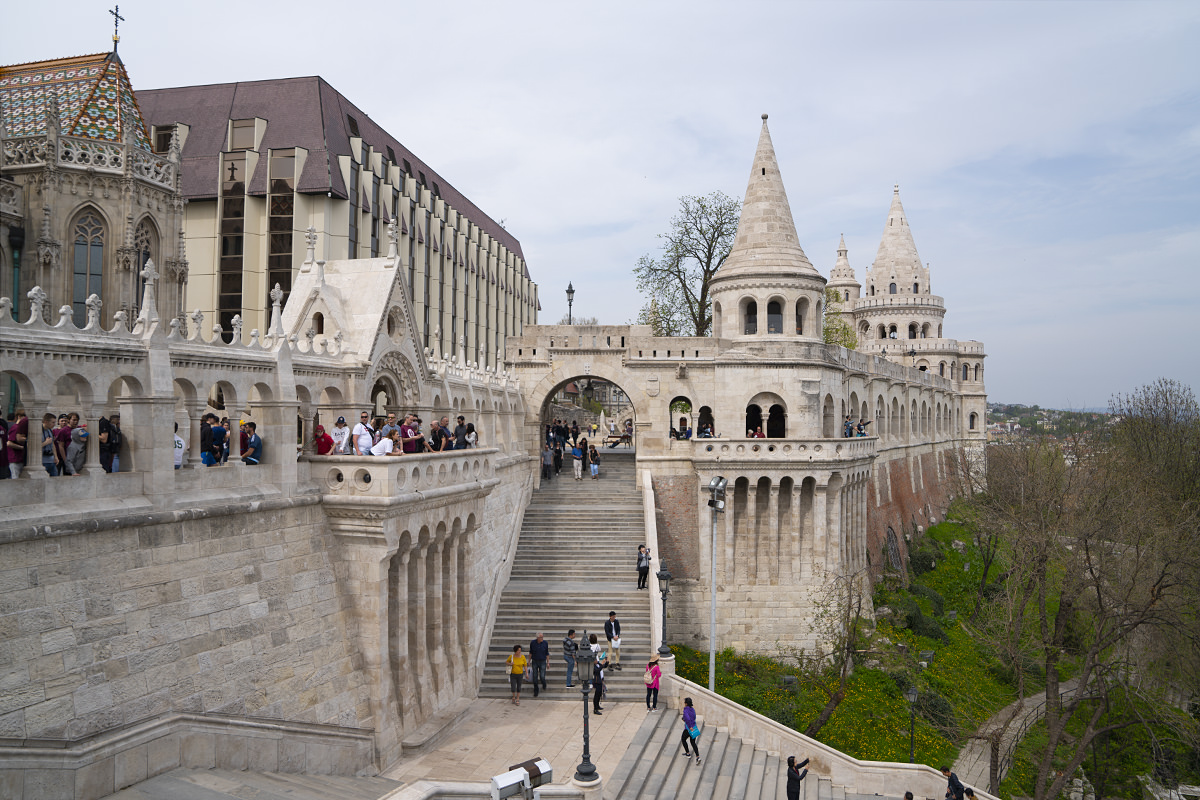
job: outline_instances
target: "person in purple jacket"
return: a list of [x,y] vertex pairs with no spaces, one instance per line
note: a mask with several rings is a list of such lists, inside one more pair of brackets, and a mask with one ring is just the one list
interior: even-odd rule
[[691,697],[685,697],[682,718],[685,729],[681,738],[684,756],[690,758],[692,754],[689,750],[689,742],[695,757],[695,762],[698,766],[701,762],[698,746],[699,730],[696,724],[696,715]]

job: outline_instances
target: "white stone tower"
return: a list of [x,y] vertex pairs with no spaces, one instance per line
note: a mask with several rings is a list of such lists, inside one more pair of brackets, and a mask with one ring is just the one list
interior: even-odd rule
[[836,263],[831,271],[828,287],[837,290],[839,296],[846,309],[851,301],[856,300],[861,296],[861,286],[856,280],[854,271],[848,260],[848,251],[842,234],[839,244]]
[[759,341],[767,337],[786,336],[795,339],[822,341],[822,318],[825,278],[818,273],[800,246],[766,121],[768,115],[762,114],[763,122],[734,244],[730,253],[711,281],[715,337]]

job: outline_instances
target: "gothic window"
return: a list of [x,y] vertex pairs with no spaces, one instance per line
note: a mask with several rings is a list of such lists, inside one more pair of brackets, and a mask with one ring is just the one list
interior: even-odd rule
[[73,319],[76,326],[82,328],[86,323],[87,315],[86,300],[92,294],[101,295],[105,237],[104,225],[98,215],[91,211],[86,211],[77,218],[74,228],[72,304],[73,308]]
[[782,308],[780,303],[776,301],[772,301],[768,303],[768,333],[782,333],[783,321]]
[[848,290],[844,290],[844,302],[848,302],[850,298]]
[[246,158],[244,153],[224,154],[222,170],[221,225],[221,249],[219,267],[218,296],[218,320],[224,331],[232,330],[232,318],[242,312],[242,293],[244,237]]
[[889,284],[889,294],[893,295],[897,294],[897,286],[894,282]]
[[757,333],[757,305],[755,301],[751,300],[745,305],[745,316],[744,333],[748,335]]
[[945,375],[945,369],[946,365],[944,361],[939,363],[939,376],[944,377]]
[[379,244],[380,222],[381,181],[378,175],[372,174],[371,241],[371,258],[379,257]]
[[968,364],[964,363],[962,366],[962,380],[965,381],[969,380],[969,369],[970,369]]

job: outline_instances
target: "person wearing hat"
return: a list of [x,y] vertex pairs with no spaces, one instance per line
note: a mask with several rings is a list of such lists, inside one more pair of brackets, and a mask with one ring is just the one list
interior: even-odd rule
[[334,447],[334,440],[325,430],[323,426],[318,424],[314,428],[314,445],[317,455],[327,455],[331,453]]
[[88,432],[86,422],[81,422],[70,431],[70,444],[66,450],[66,475],[77,475],[81,474],[86,461]]
[[335,455],[346,455],[350,454],[349,445],[350,433],[350,429],[347,425],[346,420],[344,416],[339,416],[336,421],[334,428],[328,433],[333,442],[333,448],[332,453]]
[[646,686],[646,698],[647,712],[655,712],[657,709],[657,702],[660,686],[661,670],[658,664],[660,656],[656,653],[649,658],[644,675],[644,682]]
[[787,800],[799,800],[801,785],[808,772],[806,766],[809,762],[809,758],[805,758],[802,762],[797,763],[795,755],[787,757],[787,773],[786,794]]

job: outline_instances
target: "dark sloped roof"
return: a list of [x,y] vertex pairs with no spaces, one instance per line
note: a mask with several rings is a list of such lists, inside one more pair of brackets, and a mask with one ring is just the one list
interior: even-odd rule
[[[365,113],[318,76],[138,91],[138,99],[146,122],[152,125],[188,124],[190,131],[182,153],[183,196],[190,199],[216,198],[219,192],[218,158],[226,143],[228,119],[263,118],[269,123],[259,151],[300,147],[309,151],[296,191],[315,194],[329,192],[345,200],[348,193],[337,164],[338,156],[351,155],[348,115],[355,117],[361,139],[382,154],[391,148],[402,167],[407,160],[415,177],[424,174],[431,190],[435,183],[444,201],[525,261],[519,241],[464,196],[444,178],[384,130]],[[246,191],[253,196],[267,193],[267,160],[262,158],[250,178]]]

